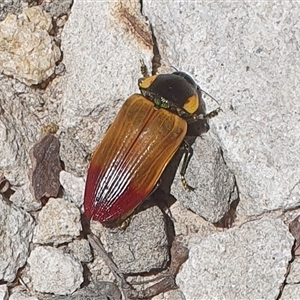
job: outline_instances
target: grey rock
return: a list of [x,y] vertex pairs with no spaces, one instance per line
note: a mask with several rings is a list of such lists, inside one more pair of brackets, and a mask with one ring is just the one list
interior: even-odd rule
[[38,219],[37,225],[34,232],[33,242],[43,244],[53,243],[56,245],[63,243],[72,241],[74,238],[78,237],[82,229],[80,212],[78,208],[74,204],[70,202],[60,198],[56,199],[50,198],[39,214]]
[[94,258],[91,262],[87,264],[87,267],[91,275],[92,280],[96,282],[104,281],[107,282],[112,282],[116,279],[115,278],[108,266],[106,262],[107,261],[103,259],[101,255],[97,255],[99,254],[95,252],[97,251],[93,251]]
[[218,299],[222,298],[227,299],[275,299],[279,294],[281,286],[285,280],[285,276],[291,256],[291,251],[294,241],[294,239],[289,232],[287,227],[282,221],[274,219],[264,218],[263,219],[250,222],[245,224],[238,228],[229,229],[228,231],[213,234],[205,238],[195,239],[190,243],[190,249],[189,258],[182,270],[178,275],[176,279],[177,283],[187,299]]
[[227,166],[222,156],[222,151],[220,146],[210,133],[201,138],[198,138],[193,146],[194,150],[194,154],[189,164],[186,175],[186,179],[188,184],[196,189],[193,191],[189,191],[185,189],[180,181],[180,166],[178,169],[177,175],[172,186],[171,192],[183,206],[191,210],[204,218],[208,221],[214,223],[218,222],[225,214],[229,209],[231,203],[235,200],[237,200],[237,196],[234,192],[236,188],[234,175]]
[[34,222],[32,218],[29,214],[12,204],[9,204],[3,200],[0,194],[0,242],[0,280],[11,282],[15,280],[19,268],[23,267],[29,255],[29,245],[32,239],[32,235],[34,227]]
[[45,293],[52,293],[60,295],[66,295],[71,294],[78,289],[83,281],[83,268],[80,262],[79,262],[72,256],[63,252],[62,250],[47,246],[39,246],[32,251],[28,259],[29,269],[28,273],[32,280],[34,290]]
[[9,294],[7,285],[3,284],[1,285],[0,286],[0,299],[3,300],[8,300]]
[[74,0],[53,0],[50,2],[46,1],[42,5],[45,11],[49,13],[53,18],[56,18],[70,13],[71,8],[73,1]]
[[284,286],[281,296],[279,299],[282,300],[295,300],[299,299],[300,289],[300,285],[298,284],[286,284],[288,285]]
[[71,250],[75,257],[77,257],[79,261],[86,263],[92,261],[93,257],[92,255],[90,246],[88,241],[84,239],[80,239],[82,240],[75,240],[72,242],[68,244],[68,248]]
[[10,294],[9,299],[10,300],[41,300],[38,297],[31,295],[26,291],[20,291],[19,289],[16,291],[15,292],[13,288]]
[[110,282],[106,282],[102,281],[104,282],[91,283],[83,288],[77,291],[71,295],[65,296],[52,295],[52,296],[45,295],[41,295],[40,299],[38,300],[121,300],[122,298],[120,291],[116,285],[114,283]]
[[22,0],[5,0],[0,2],[0,21],[4,20],[7,15],[7,13],[19,14],[22,10]]
[[299,273],[300,267],[300,257],[298,256],[296,256],[294,260],[291,264],[290,270],[288,275],[286,281],[288,284],[296,284],[300,283],[300,271]]
[[26,211],[28,212],[35,211],[39,210],[42,206],[41,202],[35,199],[30,191],[29,182],[27,182],[27,183],[20,187],[13,187],[15,193],[10,197],[10,201],[14,203],[17,207],[22,208]]
[[83,204],[84,197],[85,183],[84,179],[81,176],[80,178],[75,176],[70,173],[61,170],[60,175],[60,182],[63,187],[64,191],[64,195],[69,201],[73,202],[76,206],[80,208]]
[[201,217],[197,215],[191,211],[180,205],[179,200],[170,207],[170,212],[174,226],[176,238],[180,240],[184,245],[188,245],[189,240],[195,235],[204,237],[209,235],[216,231],[216,227],[212,224],[206,221]]
[[0,162],[0,167],[4,172],[5,177],[9,180],[14,190],[14,185],[18,187],[28,183],[29,155],[29,150],[37,140],[38,136],[43,125],[43,120],[45,121],[51,114],[49,108],[49,104],[42,94],[29,89],[25,84],[21,83],[16,80],[0,76],[0,109],[1,113],[0,124],[0,147],[1,151]]
[[148,272],[154,269],[160,269],[164,268],[169,260],[169,249],[165,220],[164,216],[158,207],[151,207],[134,215],[131,220],[129,226],[124,230],[119,228],[113,229],[109,229],[103,228],[103,242],[108,252],[111,253],[111,257],[122,273],[141,273]]
[[159,295],[152,298],[152,300],[189,300],[185,298],[182,292],[178,289],[176,290],[172,290]]
[[76,135],[78,135],[78,128],[69,128],[64,130],[63,128],[59,138],[61,145],[60,154],[61,158],[65,165],[65,171],[73,174],[79,177],[86,175],[86,171],[88,159],[88,157],[91,153],[86,148],[85,143],[85,139],[80,140],[75,138]]

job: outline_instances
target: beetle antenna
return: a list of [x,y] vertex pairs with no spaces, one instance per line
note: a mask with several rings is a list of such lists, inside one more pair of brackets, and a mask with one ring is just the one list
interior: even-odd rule
[[208,93],[202,89],[200,87],[201,92],[202,92],[208,96],[213,100],[219,105],[219,108],[221,106],[219,102],[212,96]]
[[179,72],[179,70],[175,67],[171,65],[170,67],[172,68],[177,72]]

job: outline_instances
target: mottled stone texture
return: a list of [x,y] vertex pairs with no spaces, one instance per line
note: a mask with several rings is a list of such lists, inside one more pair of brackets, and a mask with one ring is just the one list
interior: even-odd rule
[[31,275],[33,287],[36,291],[64,295],[72,294],[77,289],[78,289],[83,281],[83,267],[73,256],[63,253],[63,251],[49,246],[42,247],[41,246],[36,248],[32,251],[28,260],[29,268],[28,274]]
[[287,227],[282,221],[265,218],[247,223],[238,228],[231,229],[225,232],[216,233],[204,238],[194,238],[190,245],[190,255],[182,270],[178,275],[176,281],[187,299],[199,299],[203,298],[208,299],[274,299],[278,296],[287,271],[289,262],[291,259],[291,248],[294,242],[293,237],[287,233]]
[[29,8],[24,8],[23,13],[18,16],[10,13],[5,18],[0,24],[0,70],[5,74],[14,77],[28,85],[38,84],[46,79],[53,74],[56,62],[60,59],[61,55],[60,49],[54,42],[49,33],[52,28],[52,23],[51,16],[38,6]]
[[29,255],[29,244],[32,239],[34,224],[32,217],[27,213],[13,205],[8,203],[3,200],[0,194],[0,258],[0,280],[11,282],[15,280],[19,268],[23,267],[26,262]]

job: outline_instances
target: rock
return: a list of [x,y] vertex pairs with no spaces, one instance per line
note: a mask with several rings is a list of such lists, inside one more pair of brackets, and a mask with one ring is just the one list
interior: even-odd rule
[[114,283],[110,282],[98,282],[96,283],[92,283],[75,292],[71,295],[66,296],[52,295],[43,295],[42,300],[87,300],[85,299],[92,300],[121,300],[122,298],[120,291],[116,285]]
[[8,300],[9,296],[8,288],[7,285],[3,284],[1,285],[0,286],[0,299],[3,300]]
[[0,137],[1,149],[4,149],[1,151],[0,164],[2,168],[6,168],[12,164],[16,159],[15,156],[18,151],[17,148],[16,141],[10,144],[7,142],[13,139],[11,138],[17,134],[12,130],[11,132],[7,132],[6,127],[6,122],[0,120]]
[[22,0],[6,0],[1,2],[0,5],[0,21],[4,20],[8,13],[18,14],[19,13],[22,11]]
[[225,214],[229,209],[231,203],[237,199],[236,187],[234,174],[228,168],[222,156],[220,145],[213,137],[210,133],[209,133],[202,138],[198,138],[193,146],[194,150],[194,153],[189,164],[186,175],[186,179],[188,184],[195,188],[194,192],[184,189],[180,179],[180,166],[178,169],[171,191],[172,193],[184,207],[191,210],[208,221],[214,223],[218,222]]
[[300,272],[299,274],[300,266],[300,257],[298,256],[296,256],[294,260],[291,264],[291,267],[288,275],[286,281],[289,284],[298,284],[300,281]]
[[228,231],[213,234],[205,238],[195,239],[190,243],[190,249],[189,258],[176,278],[177,283],[187,299],[199,299],[203,298],[212,299],[259,299],[276,299],[279,294],[281,286],[285,280],[285,276],[291,256],[291,249],[294,243],[294,239],[289,232],[287,227],[282,221],[274,219],[264,218],[263,219],[247,223],[238,228],[229,229]]
[[165,268],[167,263],[169,260],[169,247],[164,216],[158,207],[152,207],[133,215],[133,216],[128,227],[124,230],[119,228],[113,229],[103,228],[103,232],[102,241],[108,253],[111,253],[111,257],[118,267],[121,272],[126,274],[131,273],[142,273],[149,272],[154,269],[160,269]]
[[289,229],[292,235],[294,236],[295,240],[294,250],[296,255],[298,255],[300,248],[299,250],[300,242],[300,215],[299,215],[295,218],[289,224]]
[[56,62],[60,59],[61,55],[60,49],[55,44],[49,33],[52,28],[52,21],[50,15],[44,11],[38,6],[23,9],[23,13],[17,16],[9,13],[6,17],[0,24],[0,70],[6,75],[12,76],[29,85],[38,84],[50,77],[54,72]]
[[[121,3],[109,1],[102,1],[101,6],[93,5],[89,2],[83,4],[74,2],[70,16],[62,33],[62,47],[64,54],[64,62],[67,72],[58,85],[62,92],[62,105],[63,109],[61,123],[62,134],[60,138],[61,144],[61,156],[66,166],[66,171],[73,173],[77,176],[82,176],[86,173],[87,158],[96,148],[106,130],[127,97],[138,91],[138,80],[141,76],[139,59],[144,58],[150,65],[152,50],[152,35],[146,19],[140,15],[140,1],[133,1]],[[104,35],[99,35],[99,32],[108,32]],[[94,62],[104,62],[102,66]],[[83,10],[86,17],[82,17]],[[111,60],[113,52],[115,58]],[[77,85],[80,78],[81,85]]]
[[300,290],[300,285],[298,284],[286,284],[288,285],[284,286],[282,293],[280,297],[281,300],[290,300],[297,299],[299,298]]
[[[29,151],[37,139],[43,124],[41,120],[45,120],[51,117],[50,109],[42,95],[32,90],[24,84],[15,79],[9,78],[0,74],[0,83],[1,87],[0,92],[1,113],[0,124],[0,167],[4,172],[5,176],[9,181],[14,191],[14,186],[19,187],[28,183],[29,155]],[[55,113],[57,114],[57,108]]]
[[[60,155],[63,162],[65,166],[65,170],[69,173],[73,174],[78,177],[82,177],[86,175],[86,171],[87,167],[88,159],[92,151],[88,152],[86,145],[86,136],[90,134],[85,134],[82,131],[83,138],[79,140],[76,136],[78,135],[78,129],[80,132],[80,128],[73,128],[65,130],[63,128],[59,138],[61,145]],[[65,176],[63,174],[62,178]]]
[[94,258],[89,264],[88,262],[87,266],[88,268],[91,273],[91,276],[95,282],[106,281],[111,282],[115,280],[115,279],[109,268],[106,263],[106,261],[95,252],[93,250]]
[[[95,147],[119,108],[127,97],[138,90],[137,80],[141,77],[139,60],[145,57],[150,59],[153,44],[151,32],[146,21],[140,14],[140,1],[134,1],[121,3],[108,1],[102,1],[100,6],[87,2],[83,7],[81,3],[74,3],[70,17],[62,33],[62,46],[67,73],[62,82],[63,86],[63,103],[64,109],[63,113],[64,127],[73,127],[85,116],[91,117],[89,124],[84,133],[88,136],[88,145],[92,145],[91,150]],[[94,131],[92,135],[87,134],[90,129]],[[103,66],[94,62],[105,62]],[[99,35],[99,32],[108,32],[104,35]],[[120,77],[115,73],[128,75]],[[86,17],[82,18],[83,9]],[[80,77],[81,85],[77,83]]]
[[72,174],[65,171],[61,171],[60,174],[60,182],[63,187],[64,191],[64,194],[65,198],[72,202],[78,207],[80,208],[83,204],[84,196],[85,184],[85,180],[81,177],[77,177]]
[[50,198],[45,206],[39,214],[38,219],[38,223],[35,229],[34,233],[33,242],[43,244],[53,243],[56,245],[63,243],[69,242],[78,237],[82,229],[81,222],[81,218],[79,209],[72,203],[61,198],[55,199]]
[[68,244],[68,248],[72,251],[73,255],[80,261],[86,263],[91,262],[93,258],[91,251],[91,249],[88,241],[84,239],[80,239],[82,240],[75,240],[72,242]]
[[176,236],[183,244],[187,245],[189,240],[195,235],[205,237],[216,231],[216,227],[212,224],[206,221],[202,218],[184,207],[177,200],[170,208],[170,212],[174,226]]
[[53,0],[51,1],[44,1],[42,5],[45,11],[49,13],[53,18],[57,18],[63,15],[68,15],[71,9],[71,8],[73,1],[71,0]]
[[79,291],[78,291],[71,296],[70,300],[83,300],[87,299],[96,300],[108,300],[106,299],[121,300],[122,298],[121,293],[119,289],[114,283],[110,282],[96,282],[98,283],[93,283],[86,287],[85,287]]
[[17,275],[19,268],[23,267],[29,255],[29,245],[32,239],[32,235],[34,227],[34,221],[30,215],[12,204],[7,204],[0,194],[0,241],[1,239],[0,248],[0,280],[3,281],[13,282]]
[[59,193],[60,186],[59,177],[60,172],[62,169],[59,154],[60,144],[58,138],[51,134],[47,134],[42,136],[40,140],[34,145],[30,152],[30,155],[32,163],[32,169],[30,173],[31,185],[31,189],[33,194],[37,200],[41,200],[44,197],[50,198],[51,197],[57,197]]
[[18,186],[12,187],[15,191],[15,193],[11,195],[10,200],[13,203],[18,207],[23,209],[28,212],[35,211],[39,210],[42,206],[41,201],[39,201],[35,199],[30,191],[30,185],[28,181],[26,184],[20,187]]
[[25,291],[19,291],[21,290],[16,291],[12,290],[12,292],[9,298],[9,300],[41,300],[39,299],[35,296],[31,296],[30,294]]
[[47,246],[41,246],[34,249],[31,253],[28,259],[29,269],[28,273],[32,280],[33,287],[37,292],[52,293],[62,295],[67,295],[71,294],[78,289],[83,281],[83,266],[72,256],[63,252],[62,250]]
[[6,177],[5,176],[3,171],[1,169],[0,172],[0,192],[1,194],[5,193],[9,190],[10,186],[10,184]]
[[152,298],[152,300],[187,300],[184,296],[182,292],[178,289],[176,290],[172,290],[161,294]]

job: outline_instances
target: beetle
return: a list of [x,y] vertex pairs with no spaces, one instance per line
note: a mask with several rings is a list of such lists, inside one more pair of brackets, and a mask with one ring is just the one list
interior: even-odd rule
[[184,175],[192,154],[192,148],[185,139],[188,136],[197,136],[209,129],[207,120],[217,115],[220,109],[205,115],[205,105],[201,95],[201,89],[189,75],[183,72],[177,71],[171,74],[162,74],[150,76],[143,61],[141,68],[143,76],[138,82],[140,94],[134,94],[126,100],[115,119],[106,132],[101,142],[93,153],[88,170],[84,198],[84,210],[87,217],[99,221],[103,224],[109,226],[122,223],[151,193],[156,187],[162,173],[178,149],[182,144],[184,149],[184,157],[181,172],[182,182],[185,188],[192,189],[186,182]]

